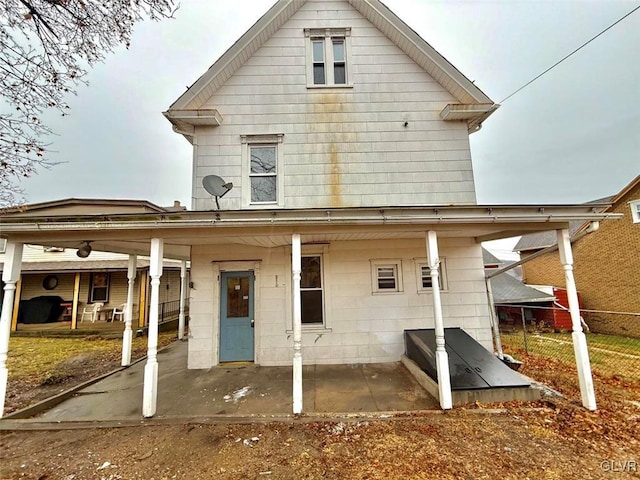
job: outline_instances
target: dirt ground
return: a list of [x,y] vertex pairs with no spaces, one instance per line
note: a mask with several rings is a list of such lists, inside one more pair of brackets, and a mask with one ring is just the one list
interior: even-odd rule
[[[473,405],[444,413],[423,414],[370,421],[321,422],[302,417],[286,423],[202,424],[193,423],[97,429],[38,431],[5,431],[0,433],[0,479],[206,479],[210,478],[231,479],[396,479],[601,479],[640,478],[640,402],[640,383],[621,380],[615,377],[595,377],[599,411],[589,412],[579,406],[575,372],[564,364],[530,359],[525,362],[526,373],[545,381],[566,395],[535,404]],[[489,407],[503,409],[498,414]]]

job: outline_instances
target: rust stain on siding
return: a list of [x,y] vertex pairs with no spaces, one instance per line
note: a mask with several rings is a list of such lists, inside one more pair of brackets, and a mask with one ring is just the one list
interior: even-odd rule
[[341,175],[338,152],[336,143],[330,143],[330,172],[329,176],[330,192],[330,202],[332,207],[337,207],[342,206],[342,200]]
[[312,96],[312,104],[313,120],[309,130],[320,133],[319,143],[325,144],[327,158],[322,161],[326,164],[325,171],[329,185],[328,204],[332,207],[339,207],[344,206],[343,193],[341,156],[338,152],[345,151],[338,146],[346,141],[342,133],[342,124],[350,121],[345,114],[345,94],[322,91]]

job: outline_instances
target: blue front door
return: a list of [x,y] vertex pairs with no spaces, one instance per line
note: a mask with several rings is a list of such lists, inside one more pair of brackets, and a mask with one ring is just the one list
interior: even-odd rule
[[250,271],[244,272],[225,272],[221,274],[220,327],[220,347],[219,362],[245,361],[254,361],[254,274]]

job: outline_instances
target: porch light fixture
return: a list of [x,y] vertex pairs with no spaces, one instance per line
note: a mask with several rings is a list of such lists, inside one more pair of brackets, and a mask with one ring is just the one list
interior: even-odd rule
[[92,250],[92,248],[89,241],[84,241],[84,245],[83,245],[78,249],[76,253],[78,257],[83,258],[87,258],[90,254]]

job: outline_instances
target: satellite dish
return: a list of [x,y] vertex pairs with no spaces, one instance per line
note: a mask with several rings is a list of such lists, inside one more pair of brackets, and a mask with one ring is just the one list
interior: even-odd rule
[[205,190],[211,195],[215,197],[216,203],[218,210],[220,209],[218,199],[222,197],[228,193],[233,187],[233,183],[230,182],[228,183],[220,177],[216,175],[208,175],[203,178],[202,183]]

